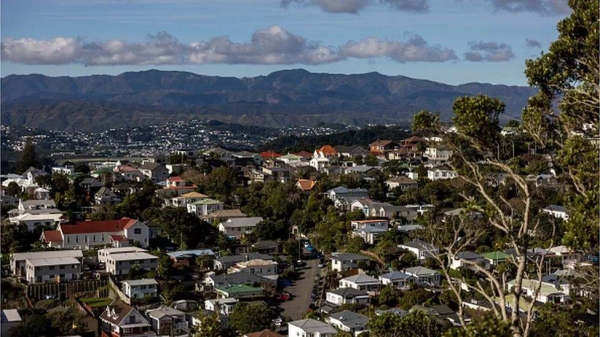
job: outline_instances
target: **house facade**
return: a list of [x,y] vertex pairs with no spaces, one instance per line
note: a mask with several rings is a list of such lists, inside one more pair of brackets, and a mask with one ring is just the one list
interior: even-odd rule
[[80,279],[82,265],[80,261],[73,257],[55,257],[53,258],[44,258],[28,259],[25,261],[26,275],[25,279],[30,283],[61,282],[66,282]]
[[352,288],[340,288],[333,290],[326,292],[326,301],[330,304],[337,306],[345,304],[353,304],[368,305],[370,302],[370,298],[369,294],[365,291]]
[[336,329],[332,326],[326,323],[312,319],[306,319],[302,320],[294,321],[288,323],[288,337],[332,337],[338,334]]
[[107,306],[100,316],[101,328],[101,337],[123,337],[127,336],[144,337],[153,337],[157,334],[151,330],[151,325],[143,315],[134,308],[120,301],[116,301]]
[[132,299],[143,299],[147,297],[158,297],[158,282],[154,279],[141,279],[139,280],[126,280],[122,282],[122,290],[124,294],[128,297]]
[[111,254],[106,257],[105,268],[106,266],[106,272],[116,276],[126,276],[129,272],[129,270],[135,266],[140,269],[147,270],[147,271],[154,270],[158,267],[158,257],[144,252],[129,252],[127,253],[121,253]]
[[219,223],[219,230],[229,237],[234,237],[239,238],[245,234],[251,233],[259,222],[263,221],[263,217],[249,217],[247,218],[242,218],[228,219],[227,221]]
[[347,271],[348,269],[359,268],[359,263],[364,263],[368,266],[371,262],[369,258],[363,255],[352,253],[334,253],[331,259],[332,263],[331,262],[331,267],[332,271],[336,271],[341,272]]

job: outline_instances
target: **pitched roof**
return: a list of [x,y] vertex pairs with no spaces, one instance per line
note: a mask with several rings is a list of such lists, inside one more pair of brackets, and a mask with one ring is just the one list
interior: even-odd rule
[[544,210],[556,212],[562,212],[567,213],[567,211],[566,207],[558,205],[550,205],[546,207],[542,210]]
[[83,254],[82,250],[59,250],[55,251],[32,252],[14,253],[12,255],[12,259],[15,261],[22,261],[28,259],[50,258],[59,257],[69,257],[82,258]]
[[378,140],[368,145],[373,146],[384,146],[388,145],[394,141],[390,140],[382,140],[378,139]]
[[309,152],[305,151],[301,151],[297,153],[293,153],[296,155],[301,156],[308,159],[312,158],[312,156],[313,154]]
[[158,283],[155,279],[151,278],[145,278],[147,279],[129,280],[125,280],[121,283],[126,283],[131,286],[146,285],[158,285]]
[[202,217],[205,218],[213,218],[211,219],[218,218],[238,218],[247,217],[247,215],[243,213],[240,209],[231,209],[229,210],[224,210],[217,212],[212,213]]
[[349,282],[358,283],[367,283],[365,282],[372,283],[380,283],[380,281],[366,274],[361,273],[341,279]]
[[135,310],[134,308],[120,301],[115,300],[104,310],[100,317],[100,318],[109,322],[113,324],[117,325],[130,314],[129,313]]
[[281,154],[275,152],[271,150],[269,151],[267,151],[260,153],[260,157],[263,158],[272,158],[281,157]]
[[283,337],[283,335],[281,335],[275,332],[268,329],[267,329],[257,332],[250,333],[243,335],[246,337]]
[[347,288],[344,287],[333,290],[327,292],[332,293],[341,296],[345,298],[350,298],[358,296],[368,296],[368,294],[366,291],[354,289],[355,288]]
[[313,188],[316,184],[316,181],[313,181],[309,179],[299,179],[297,182],[297,183],[301,190],[305,191],[309,191],[313,189]]
[[208,198],[208,196],[198,192],[192,191],[194,192],[190,192],[180,195],[182,196],[176,197],[172,198],[174,199],[185,198]]
[[336,155],[337,153],[337,151],[330,145],[325,145],[318,149],[317,150],[317,151],[323,153],[323,155]]
[[138,168],[140,169],[144,169],[148,170],[153,171],[161,166],[165,167],[162,164],[147,162],[145,163]]
[[405,176],[398,176],[389,179],[385,181],[389,183],[397,183],[401,185],[414,185],[418,183],[416,181]]
[[482,254],[481,254],[484,258],[494,260],[504,260],[508,258],[508,255],[505,253],[501,251],[493,251],[495,252],[490,252]]
[[369,260],[369,257],[360,254],[350,253],[336,253],[332,255],[332,260],[334,259],[340,261],[363,260]]
[[47,242],[51,242],[62,241],[63,239],[61,232],[57,230],[53,230],[49,231],[44,231],[42,234],[43,239]]
[[337,333],[336,329],[330,325],[313,319],[303,319],[305,320],[300,320],[287,323],[301,329],[307,333],[313,333],[318,332],[322,334],[328,333],[333,334]]
[[225,222],[222,223],[224,227],[228,228],[241,227],[248,227],[255,226],[260,222],[264,220],[262,217],[249,217],[247,218],[241,218],[229,219]]
[[152,318],[156,319],[160,319],[165,316],[185,316],[185,313],[176,309],[166,306],[163,305],[158,308],[151,310],[147,311],[147,315]]
[[119,220],[111,220],[91,221],[77,222],[74,224],[60,224],[60,229],[63,234],[79,234],[90,233],[113,232],[118,232],[122,231],[126,228],[129,228],[138,222],[137,220],[128,218],[123,218]]
[[340,321],[340,323],[350,328],[355,328],[364,327],[368,324],[369,320],[367,316],[347,310],[331,314],[330,315],[330,319],[334,319]]
[[412,267],[404,269],[404,273],[415,275],[430,275],[435,274],[438,272],[436,271],[425,267],[419,266],[417,267]]
[[413,277],[413,276],[407,274],[399,271],[393,271],[379,276],[380,279],[384,278],[392,280],[392,281],[395,280],[405,279]]

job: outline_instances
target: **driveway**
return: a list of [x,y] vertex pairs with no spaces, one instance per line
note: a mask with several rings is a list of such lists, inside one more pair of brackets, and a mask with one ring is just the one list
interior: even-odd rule
[[281,303],[280,306],[283,310],[282,315],[291,317],[294,320],[298,320],[303,318],[302,316],[307,312],[311,302],[311,295],[313,287],[315,283],[315,277],[320,275],[320,268],[318,268],[318,260],[316,259],[306,261],[308,265],[300,271],[300,279],[296,280],[294,285],[287,288],[285,290],[294,296],[292,300]]

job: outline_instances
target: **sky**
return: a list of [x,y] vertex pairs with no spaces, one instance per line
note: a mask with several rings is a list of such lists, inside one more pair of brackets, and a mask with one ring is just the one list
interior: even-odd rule
[[185,71],[206,75],[245,77],[265,75],[277,70],[303,68],[311,72],[351,74],[373,72],[394,76],[399,75],[451,84],[474,82],[514,85],[528,85],[524,74],[525,60],[539,56],[557,36],[556,24],[570,13],[566,0],[1,0],[1,76],[36,73],[51,76],[81,76],[97,74],[111,74],[152,69]]

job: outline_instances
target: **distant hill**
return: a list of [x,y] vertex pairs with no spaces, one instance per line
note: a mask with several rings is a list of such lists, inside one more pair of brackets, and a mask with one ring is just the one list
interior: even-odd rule
[[274,126],[295,125],[312,125],[322,122],[354,125],[395,123],[409,121],[412,115],[422,109],[439,111],[444,119],[450,119],[452,102],[459,96],[484,94],[496,97],[506,102],[506,117],[518,118],[529,97],[536,92],[533,88],[525,87],[471,83],[455,86],[400,76],[386,76],[376,73],[349,75],[313,73],[298,69],[280,71],[264,76],[245,78],[206,76],[184,72],[151,70],[140,72],[128,72],[117,76],[101,75],[78,77],[50,77],[42,75],[11,75],[1,79],[2,125],[17,125],[56,130],[97,131],[126,126],[156,124],[161,122],[203,118],[252,125]]

